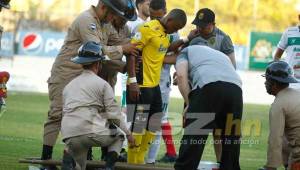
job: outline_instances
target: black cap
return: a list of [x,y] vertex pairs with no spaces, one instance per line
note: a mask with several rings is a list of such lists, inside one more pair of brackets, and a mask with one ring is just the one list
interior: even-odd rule
[[10,3],[9,5],[10,0],[0,0],[0,6],[5,8],[10,9]]
[[197,13],[195,18],[192,23],[192,24],[196,25],[200,27],[203,27],[210,23],[214,23],[215,21],[215,15],[213,11],[211,9],[207,8],[204,8],[200,9]]

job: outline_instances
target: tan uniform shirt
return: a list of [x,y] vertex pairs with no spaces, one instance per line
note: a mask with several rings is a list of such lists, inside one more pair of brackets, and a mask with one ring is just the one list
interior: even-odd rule
[[285,135],[289,143],[289,145],[292,149],[292,162],[300,162],[300,91],[290,88],[286,88],[281,91],[277,94],[275,99],[272,105],[270,110],[269,121],[269,125],[270,131],[268,145],[267,162],[266,166],[276,168],[282,165],[282,148],[283,136]]
[[79,47],[83,44],[88,41],[94,41],[103,45],[103,49],[105,54],[109,56],[112,59],[121,59],[123,54],[122,47],[120,46],[106,46],[108,42],[108,38],[113,38],[117,36],[113,30],[112,26],[109,24],[105,24],[101,23],[95,12],[95,8],[93,5],[90,9],[85,11],[78,16],[74,21],[69,28],[63,45],[53,65],[51,72],[51,76],[48,81],[48,83],[56,83],[65,80],[69,81],[80,74],[83,70],[81,65],[73,63],[70,59],[77,56]]
[[[102,66],[103,67],[99,76],[105,80],[114,88],[115,85],[117,81],[117,76],[118,72],[122,72],[122,74],[125,70],[126,62],[124,62],[120,59],[121,60],[117,60],[105,61]],[[129,29],[127,25],[125,25],[122,29],[118,30],[114,29],[115,33],[118,36],[112,37],[110,37],[108,41],[108,45],[113,46],[129,43],[130,41],[130,33]]]
[[84,70],[81,75],[72,80],[65,88],[63,92],[63,117],[61,127],[62,138],[64,139],[77,136],[82,135],[93,133],[100,133],[106,131],[107,133],[108,125],[108,120],[113,120],[116,124],[122,130],[127,134],[129,133],[126,127],[126,123],[123,118],[119,106],[114,99],[114,94],[112,89],[109,84],[98,76],[93,72],[88,70]]

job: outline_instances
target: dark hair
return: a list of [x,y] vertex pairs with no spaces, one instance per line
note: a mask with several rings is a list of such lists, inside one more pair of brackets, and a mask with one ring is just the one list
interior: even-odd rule
[[150,8],[154,10],[161,10],[161,9],[165,10],[166,8],[166,1],[164,0],[151,0],[149,7]]
[[183,25],[183,26],[185,25],[187,21],[187,17],[185,12],[181,9],[173,9],[168,13],[167,17],[172,18]]
[[274,79],[270,78],[267,79],[274,84],[276,84],[276,86],[277,86],[281,89],[283,89],[287,87],[289,87],[289,83],[286,83],[280,82]]
[[146,1],[144,0],[137,0],[135,1],[136,7],[138,10],[138,5],[144,3]]
[[90,70],[93,66],[99,62],[102,63],[99,61],[95,61],[97,62],[94,62],[82,65],[83,69],[86,70]]

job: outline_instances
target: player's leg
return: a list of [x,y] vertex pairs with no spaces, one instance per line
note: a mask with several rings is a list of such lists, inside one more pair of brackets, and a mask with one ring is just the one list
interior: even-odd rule
[[143,162],[144,162],[144,156],[140,156],[140,150],[143,137],[145,134],[145,130],[149,113],[150,106],[151,96],[149,96],[147,88],[140,88],[140,98],[139,102],[131,101],[129,97],[129,92],[127,91],[126,99],[127,105],[127,121],[132,122],[131,124],[131,128],[132,134],[135,140],[136,146],[134,146],[128,147],[127,158],[127,163],[133,164],[137,164]]
[[157,86],[153,88],[144,88],[141,93],[145,95],[140,99],[142,100],[144,104],[149,103],[150,103],[150,108],[147,123],[146,131],[143,137],[139,152],[138,161],[140,164],[144,164],[145,160],[144,162],[145,155],[148,151],[148,150],[152,143],[155,138],[155,136],[156,132],[160,130],[161,126],[162,108],[162,104],[160,88],[161,87]]
[[162,120],[162,135],[166,148],[166,152],[163,158],[159,160],[162,162],[175,162],[175,161],[177,157],[176,150],[173,139],[172,132],[172,127],[169,121],[168,120],[168,113],[169,99],[170,95],[168,91],[167,93],[163,94],[162,93],[163,105],[163,110],[164,116]]

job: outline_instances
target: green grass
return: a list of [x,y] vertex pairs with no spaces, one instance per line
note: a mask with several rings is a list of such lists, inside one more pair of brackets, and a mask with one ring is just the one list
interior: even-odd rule
[[[28,169],[28,165],[20,164],[18,163],[18,159],[26,157],[40,157],[42,142],[43,123],[46,119],[48,107],[48,96],[44,94],[14,92],[10,92],[9,97],[7,100],[7,111],[0,118],[0,170],[14,170],[12,169],[23,170]],[[268,112],[269,106],[245,104],[244,109],[243,120],[244,126],[242,127],[243,131],[247,136],[242,137],[244,144],[241,145],[241,154],[240,161],[242,170],[254,170],[261,166],[265,163],[267,145],[268,127]],[[181,116],[178,114],[182,112],[183,101],[180,99],[171,99],[169,111],[171,118],[171,122],[174,126],[173,130],[179,133],[173,137],[179,143],[181,136]],[[214,161],[215,158],[213,149],[211,144],[208,144],[205,150],[203,160],[210,160]],[[247,135],[247,127],[245,122],[249,122],[256,119],[258,124],[261,124],[261,128],[254,128],[251,135]],[[54,159],[60,159],[62,154],[63,144],[59,138],[55,147],[54,154]],[[162,144],[158,158],[162,157],[165,152],[164,144]],[[100,151],[94,151],[94,157],[99,158]],[[246,141],[255,142],[257,144],[247,144]],[[179,147],[177,144],[177,151]]]

